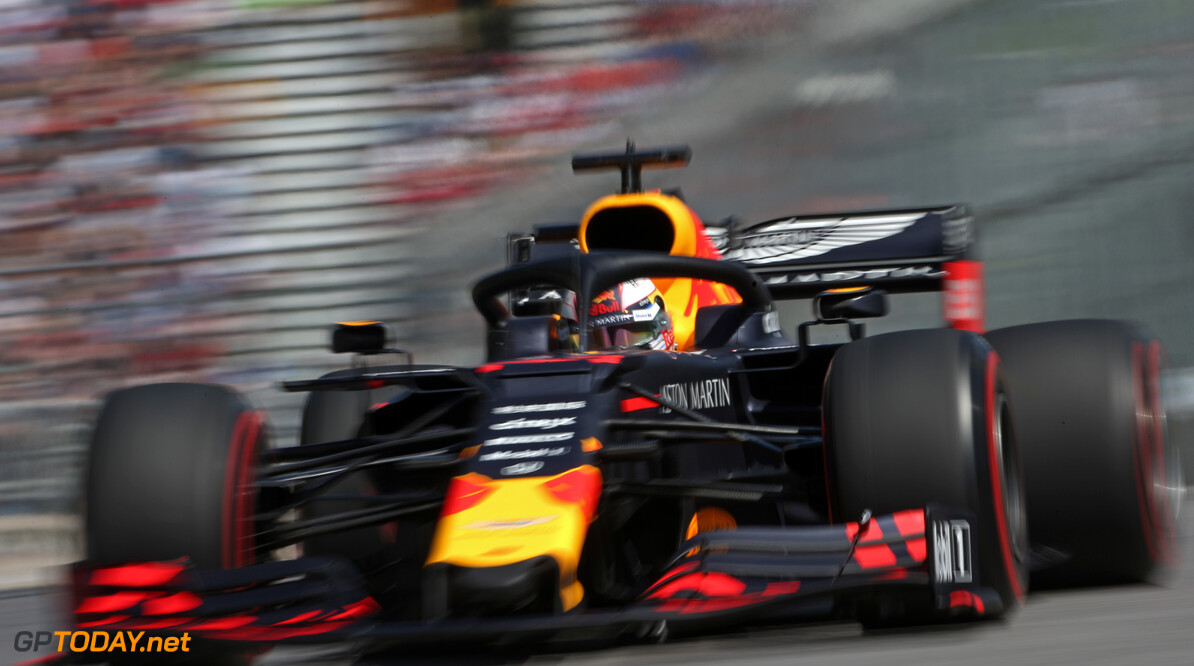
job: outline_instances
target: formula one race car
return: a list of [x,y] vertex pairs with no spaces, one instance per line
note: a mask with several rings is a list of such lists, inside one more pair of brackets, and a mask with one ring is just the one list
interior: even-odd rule
[[[577,225],[546,226],[510,238],[510,266],[477,282],[472,296],[487,325],[487,363],[471,368],[366,362],[392,351],[387,327],[375,322],[348,322],[333,329],[332,351],[357,354],[351,368],[283,386],[308,393],[299,446],[268,448],[262,416],[229,388],[167,383],[120,390],[107,397],[94,431],[86,492],[87,559],[74,568],[77,627],[190,635],[204,662],[246,658],[276,641],[361,639],[381,644],[611,635],[637,640],[739,622],[802,615],[855,619],[868,626],[998,617],[1015,610],[1033,581],[1142,580],[1173,560],[1181,468],[1166,438],[1158,377],[1165,361],[1160,344],[1131,324],[1100,320],[1047,322],[983,333],[982,265],[972,258],[972,218],[963,206],[786,218],[744,227],[707,228],[677,195],[641,189],[643,166],[688,163],[688,148],[623,152],[574,158],[574,169],[620,169],[623,191],[596,201]],[[942,290],[948,327],[865,336],[861,319],[886,314],[889,293]],[[786,334],[777,321],[774,298],[812,298],[815,317]],[[633,312],[607,302],[616,287],[648,280],[652,289]],[[851,341],[814,345],[812,331],[840,325]],[[664,329],[672,335],[665,345],[643,344]]]

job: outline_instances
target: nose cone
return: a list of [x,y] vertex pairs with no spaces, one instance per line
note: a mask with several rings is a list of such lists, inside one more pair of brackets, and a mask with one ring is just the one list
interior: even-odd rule
[[602,484],[600,470],[590,465],[583,465],[553,476],[515,479],[491,479],[474,473],[453,479],[426,564],[428,580],[439,578],[438,590],[448,597],[449,613],[458,614],[458,601],[475,612],[495,613],[539,604],[532,596],[545,596],[543,611],[570,610],[582,601],[583,589],[576,575],[587,529],[594,516]]
[[559,569],[554,559],[548,556],[542,556],[502,566],[476,568],[446,565],[447,594],[452,614],[465,617],[501,615],[519,612],[533,612],[550,613],[559,609]]

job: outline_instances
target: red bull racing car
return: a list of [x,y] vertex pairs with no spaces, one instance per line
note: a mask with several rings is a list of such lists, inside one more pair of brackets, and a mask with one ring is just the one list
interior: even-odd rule
[[[601,635],[639,638],[812,613],[880,625],[1001,617],[1018,607],[1032,581],[1138,580],[1173,561],[1180,468],[1166,436],[1158,379],[1165,359],[1160,344],[1132,324],[1103,320],[1057,321],[983,332],[982,265],[972,258],[972,218],[963,206],[783,218],[748,226],[706,227],[677,194],[642,190],[642,168],[687,163],[687,147],[624,152],[576,157],[573,169],[619,169],[623,190],[593,203],[579,224],[546,226],[510,237],[510,265],[478,282],[471,295],[486,323],[487,362],[475,368],[394,363],[386,326],[355,321],[334,327],[332,350],[355,355],[352,367],[282,387],[308,393],[298,446],[270,448],[262,415],[227,387],[185,384],[139,386],[108,395],[94,429],[86,491],[87,560],[75,566],[73,620],[78,628],[188,635],[204,663],[249,659],[264,646],[283,641],[360,640],[380,645]],[[941,290],[947,327],[866,336],[861,319],[886,314],[889,293]],[[778,321],[774,299],[811,298],[814,317],[787,331]],[[850,341],[816,344],[811,332],[840,326]]]

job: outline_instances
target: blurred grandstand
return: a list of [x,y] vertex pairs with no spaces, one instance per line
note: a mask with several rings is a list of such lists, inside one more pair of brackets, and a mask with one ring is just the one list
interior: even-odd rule
[[538,171],[544,160],[581,143],[618,137],[617,114],[687,82],[714,56],[746,37],[782,29],[795,15],[764,2],[619,1],[509,2],[422,0],[243,0],[5,0],[0,3],[0,221],[3,233],[0,293],[0,514],[74,511],[85,431],[99,395],[125,384],[177,380],[231,383],[251,393],[269,410],[277,442],[292,442],[301,396],[278,396],[268,388],[278,379],[322,372],[336,362],[325,350],[327,326],[332,320],[379,316],[402,326],[410,311],[409,296],[400,287],[418,250],[406,243],[416,222]]

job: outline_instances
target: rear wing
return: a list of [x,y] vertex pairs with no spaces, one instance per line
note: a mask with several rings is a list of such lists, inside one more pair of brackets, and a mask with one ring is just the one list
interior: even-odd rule
[[964,205],[956,204],[931,208],[890,210],[787,217],[758,223],[741,228],[733,224],[707,231],[724,259],[743,264],[759,276],[777,299],[810,298],[827,289],[868,285],[894,293],[943,291],[943,314],[951,327],[982,332],[985,322],[982,265],[974,257],[974,218]]
[[[974,220],[966,206],[957,204],[929,208],[871,211],[786,217],[748,225],[731,222],[723,226],[710,225],[702,228],[723,260],[739,263],[758,275],[776,299],[812,298],[824,290],[867,285],[894,293],[943,292],[943,315],[951,327],[982,332],[985,318],[982,264],[974,257]],[[509,238],[510,264],[521,263],[536,254],[579,251],[571,241],[578,234],[577,224],[557,224],[537,228],[534,234],[512,234]]]
[[785,217],[740,228],[733,224],[722,228],[709,228],[707,232],[724,258],[743,264],[761,277],[777,298],[810,298],[826,288],[866,285],[879,286],[891,292],[940,291],[946,275],[945,264],[970,258],[973,241],[972,217],[963,205],[931,208]]

